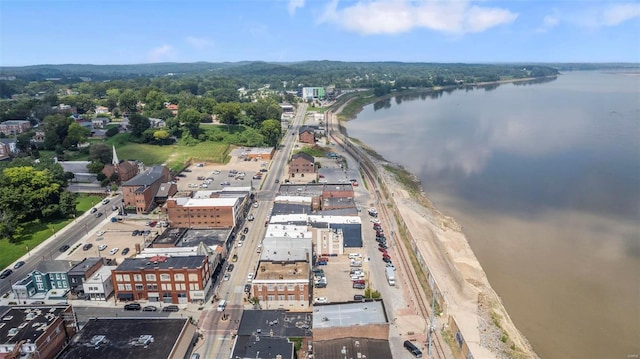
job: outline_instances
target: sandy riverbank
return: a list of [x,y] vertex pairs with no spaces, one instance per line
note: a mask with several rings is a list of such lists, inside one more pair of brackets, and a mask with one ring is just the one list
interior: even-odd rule
[[[430,201],[418,183],[411,189],[402,184],[412,175],[399,170],[403,179],[383,168],[391,165],[378,156],[368,156],[373,162],[390,194],[387,200],[394,205],[409,233],[405,243],[412,242],[435,280],[445,308],[441,322],[448,323],[448,316],[452,317],[459,328],[464,341],[475,358],[538,358],[526,339],[514,325],[496,292],[492,288],[486,275],[471,248],[461,228],[453,218],[443,215]],[[455,333],[446,333],[442,336],[454,337]],[[337,114],[333,113],[332,121],[337,121]],[[374,152],[370,149],[365,149],[369,154]],[[453,329],[445,325],[444,330]]]

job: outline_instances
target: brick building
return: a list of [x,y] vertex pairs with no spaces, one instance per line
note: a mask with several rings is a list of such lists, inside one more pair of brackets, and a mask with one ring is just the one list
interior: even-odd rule
[[290,177],[304,177],[305,174],[312,174],[311,178],[315,178],[316,170],[315,161],[314,157],[304,152],[300,152],[292,155],[289,165],[289,173]]
[[30,122],[25,120],[11,120],[0,123],[0,132],[7,136],[19,134],[24,132],[28,130],[31,126]]
[[315,130],[307,126],[300,126],[299,131],[298,138],[300,142],[305,143],[311,144],[315,144],[316,141]]
[[290,308],[305,308],[309,306],[311,293],[309,272],[310,274],[310,263],[305,261],[282,261],[278,262],[264,261],[260,261],[255,277],[252,282],[252,296],[259,298],[263,309]]
[[242,221],[243,212],[242,210],[246,197],[221,197],[219,198],[169,198],[166,203],[165,209],[170,223],[172,227],[185,228],[233,228],[238,223]]
[[0,358],[29,358],[54,359],[70,341],[75,334],[77,326],[71,306],[67,305],[43,306],[23,306],[5,307],[1,315],[0,324]]
[[83,283],[89,278],[105,264],[105,258],[99,257],[89,257],[91,258],[86,258],[69,269],[67,273],[71,294],[79,295],[83,294]]
[[125,207],[134,207],[137,214],[146,213],[152,210],[155,204],[155,197],[162,183],[169,182],[170,177],[170,173],[168,168],[164,166],[155,166],[145,172],[139,174],[122,184],[123,199]]
[[252,148],[244,154],[248,159],[259,161],[257,160],[271,160],[273,157],[275,153],[275,148],[271,147],[255,147],[257,148]]
[[212,283],[212,269],[207,256],[200,255],[176,257],[156,256],[149,258],[126,258],[112,273],[112,281],[114,285],[115,295],[118,300],[148,300],[152,302],[159,302],[181,304],[197,301],[203,301]]

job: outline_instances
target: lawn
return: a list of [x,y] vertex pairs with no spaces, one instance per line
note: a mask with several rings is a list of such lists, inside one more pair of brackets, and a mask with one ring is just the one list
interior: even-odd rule
[[308,107],[307,110],[307,112],[315,112],[322,113],[326,112],[329,108],[330,107]]
[[[74,219],[59,219],[51,222],[45,223],[34,221],[26,225],[24,230],[17,243],[10,243],[6,240],[0,240],[0,269],[5,268],[26,253],[50,237],[53,233],[57,233]],[[92,206],[102,200],[102,197],[96,196],[82,196],[77,198],[76,205],[76,215],[78,216],[89,210]]]
[[172,170],[177,170],[182,169],[183,164],[191,160],[194,162],[201,161],[205,161],[223,163],[230,150],[230,146],[224,143],[210,142],[202,142],[192,146],[184,145],[178,143],[164,146],[134,143],[128,142],[127,135],[117,135],[106,141],[110,145],[115,144],[116,149],[119,159],[124,160],[132,159],[142,161],[146,166],[165,164]]

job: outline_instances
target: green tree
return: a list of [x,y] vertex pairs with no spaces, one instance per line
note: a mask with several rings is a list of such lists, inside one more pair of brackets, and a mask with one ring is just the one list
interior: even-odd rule
[[113,109],[117,107],[120,95],[121,94],[119,89],[115,88],[111,89],[106,90],[106,97],[105,106],[108,107],[109,111],[113,111]]
[[88,128],[82,126],[76,122],[72,122],[68,128],[68,132],[67,136],[65,140],[67,144],[66,148],[71,147],[76,147],[80,143],[86,142],[87,138],[91,132]]
[[108,144],[102,143],[92,143],[89,148],[89,161],[97,161],[103,164],[108,164],[112,162],[112,148],[107,145]]
[[108,138],[112,137],[118,134],[119,132],[119,128],[116,126],[112,126],[108,128],[105,134]]
[[220,103],[216,106],[214,111],[218,118],[221,123],[228,124],[237,124],[241,116],[241,108],[239,103],[233,102],[228,102],[224,103]]
[[60,199],[58,207],[61,216],[66,217],[74,216],[76,207],[76,196],[72,193],[67,191],[63,191],[60,195]]
[[260,133],[264,136],[265,142],[271,146],[275,147],[278,143],[280,139],[281,135],[281,123],[276,120],[269,119],[262,122]]
[[193,109],[187,109],[180,112],[177,117],[178,119],[191,135],[193,137],[197,137],[199,132],[199,127],[201,116],[199,112]]
[[129,125],[131,132],[134,137],[140,137],[145,130],[149,129],[151,124],[149,118],[139,114],[135,113],[129,115]]
[[166,101],[166,95],[160,91],[154,90],[150,90],[147,94],[145,98],[145,111],[149,110],[156,111],[162,110]]
[[119,97],[119,107],[120,109],[131,113],[136,111],[137,107],[137,103],[138,101],[136,93],[130,89],[126,89]]
[[45,117],[43,123],[43,127],[45,134],[45,138],[44,145],[45,149],[52,150],[58,145],[61,145],[66,138],[68,134],[69,126],[73,121],[73,120],[57,113],[56,115],[53,115]]
[[167,144],[170,138],[170,133],[166,130],[157,130],[153,132],[153,136],[155,141],[161,144]]
[[101,162],[97,160],[93,160],[87,165],[87,169],[89,172],[90,173],[94,173],[96,174],[101,173],[102,169],[104,168],[104,164]]

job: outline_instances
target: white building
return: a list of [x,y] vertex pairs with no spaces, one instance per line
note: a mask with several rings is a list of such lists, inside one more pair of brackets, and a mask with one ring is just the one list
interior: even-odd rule
[[118,267],[114,266],[103,266],[98,270],[89,278],[86,279],[82,285],[85,295],[89,296],[90,300],[95,301],[105,301],[114,293],[114,289],[111,277],[111,271]]

